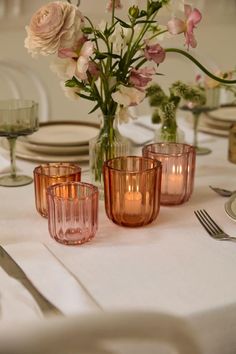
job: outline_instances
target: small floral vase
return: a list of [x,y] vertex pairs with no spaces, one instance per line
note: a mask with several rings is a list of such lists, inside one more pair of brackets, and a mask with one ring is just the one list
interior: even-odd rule
[[162,124],[159,128],[155,130],[154,135],[154,141],[157,142],[172,142],[183,143],[185,138],[184,132],[180,129],[179,129],[175,120],[171,121],[166,120],[164,119]]
[[90,140],[89,145],[90,176],[91,182],[98,187],[99,191],[99,198],[103,199],[104,194],[103,173],[103,164],[106,160],[120,156],[125,156],[129,155],[130,151],[130,141],[126,138],[121,135],[118,129],[117,118],[113,115],[105,115],[107,116],[102,116],[100,132],[96,137]]

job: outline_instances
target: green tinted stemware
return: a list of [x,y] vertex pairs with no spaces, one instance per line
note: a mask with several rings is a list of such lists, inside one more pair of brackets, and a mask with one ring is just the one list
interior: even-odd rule
[[17,137],[31,134],[37,130],[39,126],[38,117],[38,104],[32,100],[14,99],[7,100],[0,100],[0,136],[6,137],[9,143],[10,155],[10,159],[11,169],[10,174],[0,177],[0,186],[10,187],[27,185],[33,181],[32,177],[24,175],[18,175],[16,172],[16,160],[15,158],[16,154],[15,150]]

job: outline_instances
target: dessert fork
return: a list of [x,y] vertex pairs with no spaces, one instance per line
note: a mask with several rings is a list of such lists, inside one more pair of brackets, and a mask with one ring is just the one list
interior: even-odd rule
[[236,241],[236,237],[233,237],[225,233],[216,223],[211,217],[206,210],[203,209],[201,210],[194,211],[194,213],[201,224],[203,226],[210,236],[217,240],[234,241]]

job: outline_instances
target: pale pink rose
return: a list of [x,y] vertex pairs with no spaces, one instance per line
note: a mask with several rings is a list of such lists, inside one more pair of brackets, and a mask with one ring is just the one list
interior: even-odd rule
[[153,61],[157,64],[159,64],[163,62],[165,58],[166,54],[164,50],[158,43],[151,45],[147,43],[145,48],[144,51],[144,56],[145,56],[147,60]]
[[197,42],[194,36],[194,29],[199,22],[201,21],[202,17],[202,16],[199,10],[195,8],[194,9],[189,5],[184,5],[185,15],[185,19],[184,21],[180,19],[176,18],[171,19],[167,24],[168,31],[172,34],[175,35],[180,33],[184,33],[185,37],[185,43],[189,49],[189,45],[190,46],[194,48],[197,46]]
[[124,107],[132,106],[137,105],[143,101],[145,97],[145,92],[139,90],[133,87],[127,87],[123,85],[118,86],[118,90],[112,94],[112,97],[115,102]]
[[30,25],[26,27],[27,37],[25,40],[25,46],[32,55],[34,56],[38,54],[48,55],[56,53],[60,48],[73,48],[75,44],[82,35],[81,29],[83,25],[83,17],[82,15],[76,6],[66,2],[55,1],[41,7],[33,16],[31,20]]
[[149,82],[152,81],[152,77],[156,72],[154,68],[153,68],[143,67],[145,68],[137,69],[137,70],[133,68],[130,73],[129,82],[138,89],[142,90],[145,86],[146,87]]
[[53,72],[57,74],[60,79],[65,80],[71,79],[75,74],[76,72],[76,62],[74,59],[70,58],[66,58],[64,59],[57,59],[52,62],[50,66],[50,68]]
[[[119,0],[115,0],[115,9],[121,9],[122,7],[121,1]],[[108,11],[112,11],[112,5],[113,1],[111,0],[109,0],[107,4],[106,9]]]

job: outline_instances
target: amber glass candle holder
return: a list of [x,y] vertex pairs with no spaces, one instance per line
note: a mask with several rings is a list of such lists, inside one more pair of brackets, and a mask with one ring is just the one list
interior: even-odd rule
[[159,212],[160,204],[161,172],[161,163],[155,160],[149,158],[132,156],[126,157],[119,157],[106,161],[103,166],[104,188],[105,207],[108,218],[112,220],[115,224],[131,227],[139,227],[151,223],[157,216]]
[[74,181],[76,182],[81,180],[81,168],[76,164],[70,163],[66,163],[48,163],[40,165],[35,168],[33,173],[34,175],[35,200],[36,208],[40,215],[46,218],[48,214],[47,210],[47,206],[46,191],[48,187],[54,184],[63,182]]
[[148,157],[161,162],[162,164],[161,200],[160,201],[161,205],[174,205],[181,204],[187,201],[192,194],[194,186],[195,165],[196,155],[196,149],[192,146],[187,144],[173,143],[153,143],[142,148],[143,156]]
[[91,184],[80,182],[64,182],[66,183],[61,183],[50,186],[47,190],[48,212],[48,224],[49,232],[52,238],[61,243],[68,245],[75,245],[82,244],[92,239],[96,233],[98,225],[98,188]]

